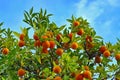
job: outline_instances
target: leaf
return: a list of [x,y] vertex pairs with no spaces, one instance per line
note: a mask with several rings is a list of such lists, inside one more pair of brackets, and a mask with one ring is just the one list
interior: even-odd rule
[[69,76],[66,75],[62,78],[65,80],[69,80]]
[[72,19],[74,22],[75,18],[72,14]]
[[33,13],[32,16],[32,18],[36,16],[38,13]]
[[20,33],[13,31],[13,34],[17,37],[19,38],[20,34]]
[[41,61],[40,56],[36,55],[37,62],[38,61],[41,65]]
[[54,15],[52,14],[48,14],[47,17]]
[[1,22],[0,25],[1,27],[3,24],[3,22]]
[[63,30],[64,29],[66,25],[62,25],[59,29],[59,31]]
[[26,17],[27,15],[29,19],[30,17],[30,16],[28,12],[26,11],[25,10]]
[[33,7],[32,7],[29,12],[30,14],[31,15],[33,11]]
[[95,38],[102,39],[104,39],[100,36],[95,36]]
[[24,13],[25,20],[28,21],[27,15]]
[[68,22],[72,23],[72,20],[68,19],[66,19]]
[[65,43],[66,43],[70,41],[70,38],[66,37],[64,37],[60,36],[64,44]]
[[45,10],[44,15],[45,16],[47,12],[47,10]]

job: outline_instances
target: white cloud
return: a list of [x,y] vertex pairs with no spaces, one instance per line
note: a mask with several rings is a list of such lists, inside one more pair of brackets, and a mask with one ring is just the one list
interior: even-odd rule
[[95,0],[91,1],[87,0],[80,0],[76,5],[77,8],[76,13],[77,17],[81,16],[85,18],[89,21],[92,26],[94,26],[95,29],[98,34],[99,35],[103,36],[103,39],[104,37],[106,41],[109,40],[111,40],[112,37],[112,39],[115,38],[115,35],[113,35],[112,30],[113,32],[112,27],[113,29],[113,24],[115,20],[114,19],[114,15],[111,15],[111,16],[109,19],[106,14],[104,16],[104,12],[105,13],[111,14],[109,13],[111,10],[111,8],[114,9],[119,6],[120,7],[118,4],[119,4],[119,0]]
[[120,0],[108,0],[108,3],[112,6],[116,7],[120,7]]
[[86,4],[88,4],[88,0],[80,0],[80,2],[76,4],[77,8],[76,16],[77,14],[77,16],[81,16],[85,18],[87,18],[90,23],[93,23],[95,19],[101,15],[104,11],[103,5],[105,5],[104,2],[103,2],[99,0],[92,2],[91,1],[89,5]]

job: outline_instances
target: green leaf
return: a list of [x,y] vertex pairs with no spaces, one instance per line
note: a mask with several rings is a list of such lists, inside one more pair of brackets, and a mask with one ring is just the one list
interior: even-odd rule
[[20,33],[13,31],[13,34],[17,37],[19,38],[20,34]]
[[48,14],[47,17],[54,15],[52,14]]
[[104,39],[100,36],[95,36],[95,38],[100,39]]
[[66,37],[61,37],[61,38],[64,44],[65,43],[66,43],[70,41],[70,38]]
[[3,24],[3,22],[1,22],[0,25],[1,27]]
[[65,80],[69,80],[69,76],[66,75],[62,78]]
[[65,19],[69,22],[72,23],[72,20],[70,19]]
[[33,7],[32,7],[29,12],[30,14],[31,15],[33,11]]
[[59,31],[63,30],[64,29],[66,25],[62,25],[59,29]]
[[32,16],[32,18],[36,16],[38,13],[33,13]]
[[45,10],[44,15],[45,16],[47,12],[47,10]]

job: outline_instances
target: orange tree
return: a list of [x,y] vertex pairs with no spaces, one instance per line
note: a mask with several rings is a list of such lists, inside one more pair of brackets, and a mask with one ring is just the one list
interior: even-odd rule
[[[0,79],[3,80],[19,80],[17,79],[24,80],[93,80],[91,79],[96,80],[114,79],[119,80],[120,78],[120,50],[119,52],[120,46],[120,40],[114,44],[112,44],[109,42],[104,42],[102,37],[97,35],[96,34],[95,30],[91,27],[90,26],[86,19],[84,19],[81,17],[75,18],[77,17],[72,16],[71,19],[67,19],[67,20],[70,24],[69,26],[63,25],[58,27],[54,22],[50,22],[49,17],[53,14],[47,14],[47,10],[43,11],[42,9],[38,12],[33,12],[33,8],[31,8],[29,12],[25,11],[24,16],[25,17],[23,21],[30,25],[30,27],[21,28],[21,33],[16,32],[9,29],[4,29],[0,27]],[[32,29],[34,34],[29,36],[30,30],[30,29]],[[3,23],[0,23],[0,26],[2,26]],[[29,37],[33,36],[33,38]]]

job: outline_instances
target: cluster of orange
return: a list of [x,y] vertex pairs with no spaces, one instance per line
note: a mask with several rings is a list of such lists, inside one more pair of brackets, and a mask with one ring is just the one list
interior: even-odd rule
[[18,45],[19,47],[23,47],[25,44],[25,40],[24,42],[25,36],[24,32],[23,34],[22,32],[19,37],[20,41],[19,39]]
[[84,78],[90,80],[92,80],[92,75],[91,71],[90,71],[88,66],[84,66],[84,70],[85,68],[84,72],[76,74],[75,75],[75,80],[84,80]]
[[[43,35],[41,38],[44,40],[42,41],[41,42],[39,37],[35,32],[33,36],[33,37],[35,41],[34,42],[34,46],[37,47],[42,47],[42,51],[40,52],[47,54],[49,53],[49,49],[51,49],[55,48],[56,44],[54,40],[48,40],[49,37],[53,37],[53,33],[49,31],[48,30],[47,35]],[[84,80],[84,78],[91,80],[92,80],[92,75],[91,71],[90,71],[88,66],[83,67],[86,69],[82,72],[78,74],[73,73],[70,75],[75,77],[75,80]],[[58,56],[62,56],[62,55],[64,51],[64,47],[65,49],[72,48],[74,50],[75,50],[79,47],[77,42],[72,42],[71,44],[70,42],[70,46],[68,43],[64,43],[63,46],[63,48],[57,48],[55,51],[55,52]],[[101,46],[99,49],[100,53],[102,53],[105,58],[106,56],[106,58],[110,56],[111,54],[109,50],[108,50],[106,46]],[[25,44],[25,34],[23,33],[21,33],[19,37],[18,47],[19,45],[19,47],[23,47]],[[87,35],[86,38],[86,47],[89,49],[93,47],[94,45],[92,43],[92,37]],[[58,65],[57,65],[53,67],[53,72],[57,74],[61,73],[62,72],[62,68]],[[21,68],[18,71],[18,76],[20,76],[20,77],[25,75],[25,70]],[[80,36],[84,34],[84,30],[83,28],[79,28],[77,31],[77,35],[81,35]],[[97,63],[101,63],[102,60],[101,59],[99,55],[98,54],[95,58],[95,62]],[[3,54],[6,55],[9,53],[9,49],[7,48],[3,48],[2,51]],[[59,42],[61,40],[62,34],[58,34],[56,37],[56,40]],[[73,24],[74,27],[76,27],[80,25],[80,22],[78,21],[74,21]],[[120,60],[120,54],[116,54],[115,57],[116,60]],[[68,34],[68,36],[72,41],[73,34],[72,32]],[[61,80],[63,79],[59,76],[57,76],[53,79],[56,80]],[[49,76],[46,80],[50,80]]]
[[[105,58],[106,56],[106,58],[110,56],[111,54],[109,50],[108,50],[106,46],[105,47],[104,45],[99,48],[100,53],[102,53]],[[102,61],[100,57],[100,56],[97,55],[95,58],[95,62],[98,63],[100,63]],[[120,60],[120,53],[117,53],[115,56],[115,58],[117,61]]]

